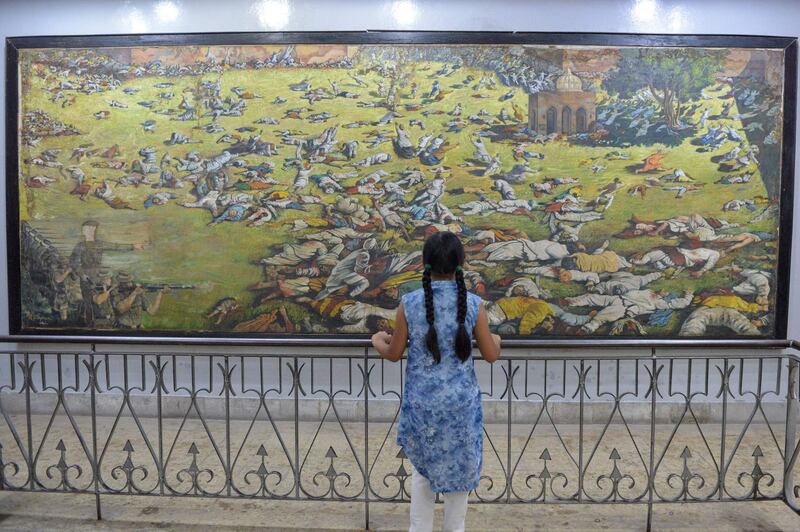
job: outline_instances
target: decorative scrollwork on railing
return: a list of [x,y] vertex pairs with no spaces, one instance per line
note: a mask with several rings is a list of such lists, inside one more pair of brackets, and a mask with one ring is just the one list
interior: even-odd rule
[[363,393],[369,393],[369,396],[373,398],[377,396],[373,389],[372,389],[370,377],[375,367],[375,364],[370,364],[365,370],[365,364],[358,364],[357,367],[361,375],[362,379],[362,385],[356,396],[361,397]]
[[[362,465],[363,457],[355,447],[351,435],[352,429],[348,429],[339,407],[340,401],[355,397],[352,374],[353,366],[356,362],[348,358],[339,367],[341,371],[346,370],[349,377],[346,381],[347,385],[334,386],[332,374],[334,370],[332,362],[327,365],[327,378],[320,381],[315,375],[315,358],[310,359],[308,374],[309,387],[305,390],[310,399],[325,400],[325,407],[298,468],[299,491],[311,499],[334,498],[345,500],[354,500],[363,495],[369,489],[366,472],[368,468],[366,464]],[[320,478],[327,478],[328,487],[321,493],[306,482],[303,473],[313,455],[317,455],[325,445],[329,446],[323,458],[330,460],[328,470],[315,473],[311,478],[313,486],[318,488],[327,483]],[[332,439],[337,439],[343,443],[328,442],[318,445],[319,437],[327,423],[334,427],[334,435],[330,435]],[[301,376],[302,364],[292,371],[294,383],[293,388],[295,392],[304,393]],[[338,444],[345,454],[339,464],[338,471],[333,462],[339,456],[332,446]],[[352,467],[351,473],[341,470],[348,467]]]
[[[201,385],[194,376],[196,372],[195,357],[190,358],[189,371],[193,377],[189,386],[178,386],[175,374],[178,370],[178,366],[173,357],[172,367],[173,383],[169,395],[188,394],[188,405],[183,408],[183,414],[162,466],[164,487],[174,494],[200,494],[214,496],[222,494],[228,485],[229,472],[226,459],[221,448],[221,443],[213,430],[201,405],[201,392],[207,398],[211,398],[214,390],[213,375],[213,357],[209,356],[207,381]],[[173,476],[174,468],[170,469],[178,443],[184,440],[185,433],[191,431],[187,426],[190,420],[199,422],[202,432],[198,432],[202,440],[197,440],[195,436],[192,437],[189,452],[192,456],[192,466],[180,470]],[[197,469],[198,442],[204,452],[210,456],[214,469]],[[188,481],[188,487],[183,487]],[[174,484],[177,479],[178,485]]]
[[686,446],[680,456],[683,462],[683,467],[680,475],[673,473],[668,475],[666,481],[669,486],[673,488],[680,487],[680,491],[676,497],[669,499],[675,501],[681,499],[685,501],[696,497],[690,493],[690,484],[695,480],[696,489],[700,489],[705,485],[705,481],[702,475],[692,472],[688,465],[688,461],[692,456],[690,449]]
[[92,390],[98,393],[102,393],[97,377],[99,369],[101,363],[97,362],[93,364],[88,360],[83,360],[83,364],[87,371],[87,382],[84,392]]
[[622,474],[617,463],[621,458],[616,448],[613,448],[608,459],[613,461],[613,466],[612,471],[608,474],[601,475],[597,477],[596,482],[597,487],[604,490],[607,484],[606,480],[611,482],[611,491],[600,500],[603,502],[611,500],[616,502],[620,499],[624,499],[620,493],[620,486],[623,481],[627,481],[628,484],[627,489],[632,489],[636,483],[635,479],[630,474]]
[[[643,442],[638,442],[623,411],[624,398],[636,396],[638,390],[622,391],[619,382],[619,364],[617,363],[614,375],[616,385],[613,391],[601,391],[599,384],[601,367],[598,362],[596,374],[597,384],[595,392],[596,399],[613,399],[611,411],[608,415],[599,436],[593,445],[582,474],[584,478],[583,487],[583,496],[594,502],[616,501],[633,502],[643,499],[648,493],[650,473],[641,447]],[[597,475],[594,483],[598,491],[590,487],[587,477],[590,466],[595,462],[602,444],[606,438],[611,439],[610,445],[614,445],[609,458],[614,463],[611,473]],[[616,461],[620,459],[618,448],[623,445],[627,448],[629,442],[636,470],[622,475]],[[645,365],[650,380],[645,395],[651,396],[660,393],[656,384],[661,367],[656,368],[652,371]],[[637,484],[633,474],[637,474],[642,481],[642,488],[634,491]],[[610,481],[611,490],[608,494],[604,493]],[[620,430],[616,432],[613,427],[615,421]],[[599,401],[595,404],[603,404]]]
[[586,386],[586,383],[590,370],[591,372],[592,366],[590,365],[584,368],[580,368],[577,366],[572,366],[577,375],[577,382],[576,389],[572,397],[574,399],[580,395],[582,397],[588,397]]
[[401,447],[395,457],[400,459],[400,464],[396,472],[386,474],[383,479],[383,485],[388,488],[390,488],[389,479],[395,479],[397,482],[397,491],[386,497],[381,497],[381,499],[390,500],[396,500],[403,501],[408,500],[410,496],[409,491],[406,486],[406,480],[410,477],[410,473],[405,469],[405,461],[407,457],[403,449]]
[[720,378],[720,387],[717,394],[716,393],[716,398],[721,398],[724,394],[728,394],[731,397],[733,397],[730,387],[730,382],[731,376],[735,369],[735,366],[730,366],[723,370],[718,364],[715,368],[719,372]]
[[149,363],[154,372],[155,376],[153,386],[150,392],[152,395],[158,391],[165,394],[168,393],[167,387],[166,387],[164,375],[167,367],[167,361],[160,365],[157,365],[156,362],[151,360]]
[[[97,394],[112,394],[116,398],[118,393],[121,400],[97,459],[99,482],[103,489],[113,493],[120,493],[124,492],[140,494],[155,493],[161,479],[159,474],[151,475],[151,471],[159,473],[159,460],[150,435],[144,428],[141,418],[134,405],[135,401],[134,392],[152,393],[146,382],[148,375],[143,358],[141,361],[141,382],[139,386],[132,385],[127,364],[123,364],[123,379],[120,385],[105,382],[105,387],[101,387],[99,377],[102,367],[108,369],[109,361],[105,356],[103,361],[92,364],[87,360],[83,361],[89,375],[87,389],[94,388]],[[149,459],[148,467],[141,463],[133,467],[133,444],[130,438],[132,435],[121,428],[121,423],[128,420],[132,421]],[[128,454],[122,464],[112,465],[110,470],[104,466],[110,449],[119,445],[124,440],[122,451]],[[159,373],[156,364],[150,361],[157,381]],[[146,485],[142,483],[148,478],[150,478]]]
[[[497,501],[504,497],[509,486],[505,485],[506,481],[507,463],[501,458],[499,450],[493,440],[491,434],[484,425],[483,431],[484,439],[484,447],[490,449],[490,453],[483,452],[488,455],[489,459],[495,460],[499,466],[501,475],[497,476],[503,482],[492,497],[491,494],[495,487],[495,477],[487,474],[480,475],[478,486],[471,492],[479,502],[490,502]],[[485,455],[484,456],[484,466],[488,461]]]
[[17,463],[12,461],[4,461],[3,454],[3,446],[0,441],[0,488],[4,488],[9,485],[6,480],[6,469],[12,470],[11,476],[15,476],[19,474],[20,469]]
[[[701,424],[695,411],[697,398],[708,398],[706,390],[696,392],[688,392],[671,391],[668,397],[680,399],[683,403],[681,413],[671,430],[664,448],[656,460],[654,475],[658,478],[658,473],[667,468],[665,461],[668,453],[673,446],[678,447],[683,441],[675,438],[681,426],[688,426],[691,430],[695,430],[702,444],[696,452],[701,453],[700,462],[707,465],[703,470],[705,475],[689,470],[688,460],[694,457],[686,445],[678,457],[682,460],[683,467],[680,473],[674,472],[668,473],[661,484],[655,481],[653,483],[654,496],[666,502],[685,500],[701,501],[711,499],[719,490],[720,464],[712,449],[706,433]],[[664,493],[669,487],[678,491],[674,493]],[[709,485],[705,491],[700,490]],[[709,469],[709,464],[714,469]]]
[[279,495],[274,492],[274,487],[269,487],[266,480],[275,475],[277,479],[275,483],[276,487],[280,483],[283,477],[279,471],[269,471],[266,466],[266,459],[268,454],[263,444],[261,444],[256,452],[256,456],[260,457],[261,462],[258,468],[250,470],[244,474],[244,482],[251,486],[254,482],[249,479],[252,474],[257,480],[258,489],[254,492],[245,494],[249,496],[274,497],[281,497],[286,495]]
[[[114,467],[111,471],[111,476],[116,480],[124,479],[124,484],[117,492],[127,491],[129,493],[146,493],[150,490],[143,490],[137,483],[145,480],[148,476],[148,470],[143,466],[133,464],[132,454],[135,450],[130,440],[127,440],[123,448],[126,455],[125,461],[120,465]],[[139,475],[138,481],[135,477]]]
[[[234,458],[230,467],[231,475],[231,487],[234,492],[246,497],[258,497],[283,498],[290,496],[294,489],[294,466],[288,450],[266,401],[266,390],[258,395],[259,405],[249,423],[248,428],[243,439],[239,445]],[[266,465],[267,449],[264,443],[260,443],[254,455],[260,457],[262,467],[239,472],[244,465],[239,466],[240,460],[244,460],[244,451],[253,432],[262,411],[281,451],[277,455],[288,474],[286,482],[284,482],[284,474],[276,469],[269,471]],[[273,480],[267,483],[267,479],[273,476],[277,478],[273,486]],[[251,487],[255,481],[259,479],[255,492]],[[262,442],[263,432],[261,432],[257,442]],[[260,471],[263,467],[266,472],[262,478]],[[282,482],[288,486],[278,489]],[[273,459],[273,468],[278,460]],[[241,485],[242,481],[247,486]]]
[[[566,459],[566,468],[559,473],[553,474],[550,467],[545,463],[542,472],[546,468],[551,477],[548,481],[551,498],[560,501],[573,501],[578,499],[578,479],[580,475],[577,448],[571,449],[568,441],[570,437],[563,431],[567,428],[558,424],[553,410],[554,404],[567,400],[567,361],[560,361],[561,374],[565,377],[555,384],[555,391],[551,391],[545,382],[533,390],[528,390],[528,365],[526,360],[524,374],[524,400],[530,404],[537,400],[541,402],[527,435],[513,462],[509,499],[521,502],[532,502],[543,501],[546,494],[537,478],[541,478],[540,469],[533,465],[537,455],[533,454],[533,448],[540,434],[544,439],[549,437],[541,432],[545,432],[549,427],[556,438],[557,447],[547,446],[538,456],[538,460],[551,460],[551,452]],[[572,366],[578,376],[584,375],[583,384],[579,384],[579,388],[572,397],[576,397],[584,387],[587,371],[581,372],[577,366]],[[543,373],[547,373],[548,365],[546,361],[542,364]],[[565,491],[570,486],[571,478],[574,490]]]
[[318,472],[314,475],[313,480],[314,485],[319,486],[322,481],[318,480],[321,477],[327,478],[328,487],[325,493],[320,496],[315,496],[312,498],[341,498],[345,499],[354,498],[343,495],[336,486],[336,481],[340,478],[344,479],[344,484],[342,488],[349,486],[351,482],[351,476],[345,472],[338,472],[334,465],[334,460],[339,457],[331,445],[325,455],[330,461],[327,470]]
[[660,365],[652,371],[646,364],[644,367],[648,375],[649,379],[649,385],[647,391],[644,396],[645,400],[651,397],[651,394],[657,394],[659,398],[663,396],[660,391],[658,384],[659,376],[664,368],[664,365]]
[[752,498],[756,499],[764,495],[759,491],[762,489],[760,485],[762,481],[766,482],[765,487],[771,486],[775,481],[775,477],[770,473],[763,471],[758,460],[764,456],[761,446],[757,444],[751,456],[753,457],[753,469],[749,472],[741,472],[737,477],[737,481],[739,485],[745,488],[747,487],[743,481],[746,477],[750,479],[750,487],[748,493],[743,498]]
[[[94,462],[88,441],[90,436],[72,411],[71,403],[79,404],[75,398],[83,389],[80,380],[83,373],[77,356],[71,358],[73,363],[69,365],[69,376],[65,370],[61,355],[49,355],[39,354],[39,364],[38,379],[41,385],[38,390],[34,383],[34,375],[32,370],[36,362],[27,360],[23,367],[26,382],[24,392],[32,397],[41,395],[48,398],[55,398],[55,405],[47,408],[50,412],[47,421],[36,448],[32,447],[31,472],[34,485],[39,489],[47,491],[90,491],[96,474]],[[60,454],[58,463],[48,465],[45,449],[53,449],[51,440],[59,438],[55,448]],[[70,457],[72,464],[67,463],[65,440],[77,442],[77,453]],[[55,368],[51,365],[50,370],[57,370],[58,376],[47,383],[47,360],[56,360]],[[62,427],[61,423],[64,419],[68,422]],[[55,484],[47,481],[58,480]],[[84,475],[85,469],[89,474]]]
[[[49,479],[53,479],[58,478],[59,484],[52,489],[56,490],[71,491],[78,491],[80,490],[71,483],[82,476],[84,470],[77,464],[68,464],[66,457],[66,447],[62,439],[59,441],[55,448],[60,454],[59,461],[55,464],[47,467],[46,474]],[[69,472],[73,469],[76,473],[71,482]]]
[[231,366],[226,370],[225,366],[217,362],[217,366],[222,374],[223,381],[223,385],[218,395],[221,396],[228,392],[231,396],[235,397],[236,395],[235,389],[232,385],[232,376],[236,368],[235,364]]
[[18,362],[18,365],[22,371],[23,375],[23,386],[19,393],[25,393],[26,389],[33,393],[37,393],[38,391],[35,385],[33,375],[33,369],[37,361],[28,361],[27,359]]
[[300,364],[297,368],[287,362],[287,366],[290,372],[292,379],[292,385],[288,393],[290,395],[298,393],[302,396],[306,396],[307,395],[302,385],[301,378],[301,374],[304,367],[305,363]]
[[[243,356],[212,354],[17,354],[0,356],[0,490],[251,498],[407,502],[410,498],[411,463],[395,440],[404,386],[403,365],[359,356]],[[778,424],[793,417],[782,400],[797,401],[786,393],[798,384],[781,372],[794,357],[781,356],[629,357],[510,357],[495,366],[476,360],[476,370],[484,388],[484,467],[471,499],[480,502],[541,503],[556,502],[689,502],[729,500],[800,498],[800,488],[792,477],[798,468],[795,448],[784,449],[789,428]]]
[[549,449],[545,448],[538,458],[543,462],[542,470],[537,474],[528,475],[525,480],[526,486],[532,489],[536,489],[532,485],[532,481],[537,481],[539,484],[539,490],[531,497],[525,500],[529,502],[546,502],[548,487],[551,494],[555,496],[554,487],[554,482],[559,481],[561,490],[566,489],[569,483],[567,476],[560,472],[551,473],[548,467],[547,463],[552,460]]
[[[766,429],[750,455],[753,460],[753,466],[750,472],[741,472],[737,475],[735,484],[727,477],[721,488],[732,500],[741,500],[754,498],[774,498],[782,496],[784,471],[782,467],[774,467],[774,474],[764,470],[764,467],[770,468],[770,463],[765,464],[760,461],[765,455],[764,449],[773,457],[778,457],[782,463],[786,458],[782,443],[778,441],[770,419],[764,410],[764,400],[771,395],[778,397],[779,383],[774,390],[761,384],[749,387],[746,385],[744,360],[729,367],[725,379],[725,388],[730,396],[738,399],[753,398],[746,402],[749,412],[728,455],[724,469],[726,476],[734,473],[733,463],[748,460],[740,454],[746,454],[744,440],[758,425]],[[758,360],[756,373],[760,383],[763,382],[764,360]],[[731,382],[734,371],[738,371],[738,387],[732,387]],[[782,481],[776,481],[776,474]],[[768,490],[774,484],[775,488]]]
[[214,478],[214,472],[210,469],[199,469],[197,462],[197,456],[200,452],[193,441],[187,453],[192,456],[190,465],[186,468],[179,470],[177,474],[178,481],[182,483],[186,481],[187,477],[190,483],[189,488],[181,494],[197,494],[212,495],[202,487],[200,483],[201,478],[205,477],[205,482],[210,483]]

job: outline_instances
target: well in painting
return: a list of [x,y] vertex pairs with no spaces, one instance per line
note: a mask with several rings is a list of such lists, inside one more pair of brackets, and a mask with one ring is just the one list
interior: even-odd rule
[[123,42],[118,46],[22,47],[17,50],[15,104],[17,112],[15,175],[8,175],[11,202],[18,198],[10,239],[17,276],[12,320],[20,332],[58,334],[357,335],[391,327],[400,296],[421,286],[421,244],[432,232],[448,230],[460,236],[466,249],[466,284],[484,299],[491,327],[505,337],[774,337],[786,329],[781,259],[788,256],[787,226],[780,226],[791,170],[783,167],[786,51],[780,47],[743,47],[498,44],[190,44],[141,45]]

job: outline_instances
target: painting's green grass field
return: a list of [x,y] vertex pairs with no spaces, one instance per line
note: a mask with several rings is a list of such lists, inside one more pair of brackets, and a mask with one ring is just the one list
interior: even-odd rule
[[[154,188],[117,187],[113,182],[125,173],[90,167],[97,157],[81,162],[92,188],[108,178],[118,195],[138,210],[114,210],[92,195],[85,202],[68,193],[75,183],[62,181],[43,189],[27,189],[21,184],[22,213],[67,255],[78,240],[80,224],[89,217],[100,221],[99,238],[119,242],[146,242],[149,246],[141,251],[105,255],[108,265],[133,272],[138,280],[196,284],[196,289],[166,294],[158,315],[145,317],[145,328],[191,330],[211,328],[205,315],[219,298],[234,296],[250,305],[247,286],[261,279],[261,269],[253,262],[269,255],[270,246],[293,240],[285,223],[305,215],[299,211],[285,211],[278,222],[251,229],[243,223],[224,223],[209,227],[210,213],[204,209],[186,209],[173,203],[144,210],[142,202]],[[601,158],[613,148],[577,146],[564,141],[528,147],[545,154],[545,161],[532,160],[531,166],[541,169],[531,180],[540,181],[547,176],[571,176],[581,178],[583,197],[594,198],[599,188],[619,176],[625,184],[603,220],[585,225],[580,235],[590,250],[625,227],[631,213],[650,220],[695,212],[740,223],[749,230],[777,231],[774,218],[749,226],[750,211],[723,213],[720,208],[727,200],[767,195],[759,174],[748,184],[728,186],[713,184],[722,175],[710,158],[730,149],[731,144],[716,153],[698,153],[688,139],[675,148],[658,145],[625,147],[631,160],[607,161]],[[62,108],[60,103],[51,103],[40,79],[31,79],[31,90],[23,95],[22,110],[41,109],[61,121],[76,126],[83,135],[45,138],[37,147],[21,151],[21,174],[58,176],[56,170],[25,166],[22,161],[46,148],[62,148],[59,160],[67,166],[72,147],[89,142],[96,147],[122,146],[124,161],[134,161],[141,146],[156,146],[159,159],[165,150],[178,157],[194,149],[206,157],[220,153],[228,145],[215,143],[222,133],[209,134],[196,127],[210,123],[210,117],[182,123],[137,105],[137,101],[157,100],[160,108],[178,107],[183,89],[199,86],[201,77],[178,78],[146,78],[129,81],[112,92],[78,96],[74,105]],[[354,99],[323,100],[311,106],[287,85],[309,78],[313,87],[328,87],[328,79],[339,80],[339,89],[362,93],[359,100],[380,100],[374,92],[379,76],[373,72],[365,76],[371,88],[357,87],[344,70],[297,68],[257,70],[226,70],[222,77],[222,97],[226,97],[235,86],[262,96],[249,101],[242,117],[220,117],[219,122],[229,134],[243,126],[263,127],[262,138],[280,145],[279,129],[301,130],[307,137],[321,133],[326,127],[362,120],[376,121],[386,113],[386,108],[358,108]],[[451,168],[448,189],[464,186],[482,187],[491,198],[491,178],[472,175],[470,169],[457,166],[473,154],[471,139],[480,126],[469,125],[459,133],[447,133],[445,124],[453,118],[446,114],[427,117],[399,106],[401,124],[415,117],[424,121],[427,133],[444,133],[452,148],[443,163]],[[675,192],[650,188],[645,199],[625,195],[626,187],[643,182],[644,178],[625,169],[660,148],[668,150],[664,166],[683,169],[706,187],[701,192],[688,192],[683,199],[675,199]],[[443,91],[450,91],[442,101],[424,105],[422,110],[439,109],[448,113],[459,102],[463,107],[462,119],[483,109],[497,116],[503,106],[513,115],[511,101],[499,102],[507,87],[480,90],[490,98],[478,99],[471,88],[451,88],[470,73],[478,79],[484,72],[465,68],[452,77],[439,77]],[[365,133],[379,127],[394,132],[394,125],[339,129],[338,141],[361,140],[358,158],[380,151],[392,153],[393,161],[361,172],[361,176],[379,167],[395,176],[407,168],[424,168],[418,161],[397,159],[389,142],[371,151],[365,144]],[[536,213],[531,217],[498,214],[466,218],[471,227],[519,228],[533,240],[549,237],[549,231]],[[687,288],[731,285],[725,273],[710,273],[697,280],[682,274],[652,286],[681,292]],[[417,100],[410,100],[408,87],[400,89],[400,103],[421,102],[440,63],[419,64],[412,78],[420,88]],[[282,159],[294,157],[294,146],[281,146],[281,154],[271,158],[276,167],[273,175],[280,183],[275,189],[290,188],[296,171],[282,169]],[[308,114],[327,111],[336,116],[326,123],[314,124],[301,120],[282,119],[285,108],[310,107]],[[643,251],[663,241],[657,237],[612,241],[610,248],[624,254]],[[513,166],[512,144],[486,142],[490,153],[500,153],[506,171]],[[173,131],[201,140],[202,144],[164,146]],[[581,286],[544,283],[556,296],[577,293]],[[474,194],[446,195],[443,203],[451,207],[477,198]],[[596,156],[607,169],[593,176],[588,161]],[[417,249],[421,243],[394,239],[397,250]],[[253,122],[267,115],[281,120],[278,126],[261,126]],[[527,111],[527,95],[517,89],[512,101]],[[722,109],[721,99],[703,101],[713,115]],[[518,198],[533,198],[527,184],[515,186]],[[747,254],[775,251],[761,244],[742,250]],[[193,200],[188,182],[176,201]],[[113,98],[130,106],[126,109],[112,108],[106,103]],[[155,133],[144,132],[141,123],[156,120]],[[98,120],[92,116],[99,110],[110,110],[110,119]],[[169,90],[152,87],[159,81],[176,83]],[[255,166],[265,158],[251,155],[244,159]],[[270,103],[278,94],[289,101],[281,106]],[[160,100],[159,92],[175,92],[173,100]],[[128,86],[141,89],[130,97],[121,91]],[[416,142],[421,132],[415,127],[408,129]],[[319,207],[312,207],[307,215],[320,216]],[[324,173],[329,167],[316,165],[315,172]],[[331,200],[312,184],[313,191]],[[216,75],[208,75],[201,79],[216,80]],[[726,121],[740,129],[742,123]]]

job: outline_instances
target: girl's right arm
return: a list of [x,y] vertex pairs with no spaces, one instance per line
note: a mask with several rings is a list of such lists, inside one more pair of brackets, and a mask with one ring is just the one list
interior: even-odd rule
[[496,362],[500,355],[500,349],[501,339],[499,335],[491,333],[486,312],[481,304],[474,330],[474,335],[479,349],[482,355],[483,359],[490,363]]

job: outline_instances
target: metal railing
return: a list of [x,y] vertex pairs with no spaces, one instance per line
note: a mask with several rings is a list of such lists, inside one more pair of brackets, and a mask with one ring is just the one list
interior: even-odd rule
[[[349,342],[350,351],[335,353],[244,353],[245,345],[265,345],[253,340],[197,339],[134,339],[161,348],[153,352],[112,345],[123,340],[77,337],[89,347],[52,351],[41,338],[33,347],[0,350],[0,489],[13,491],[94,493],[98,520],[101,516],[101,495],[135,495],[363,502],[365,527],[369,528],[370,503],[409,501],[408,463],[394,439],[406,364],[383,361],[362,342]],[[525,345],[543,350],[545,354],[504,347],[503,358],[491,365],[477,358],[474,362],[484,396],[484,466],[480,484],[469,498],[478,503],[638,503],[647,505],[649,529],[654,503],[760,500],[780,499],[799,513],[800,486],[794,481],[800,447],[797,442],[799,343],[778,341],[668,342],[641,341],[597,344],[546,342]],[[226,348],[217,352],[168,351],[178,344]],[[0,337],[3,342],[30,341],[26,338]]]

